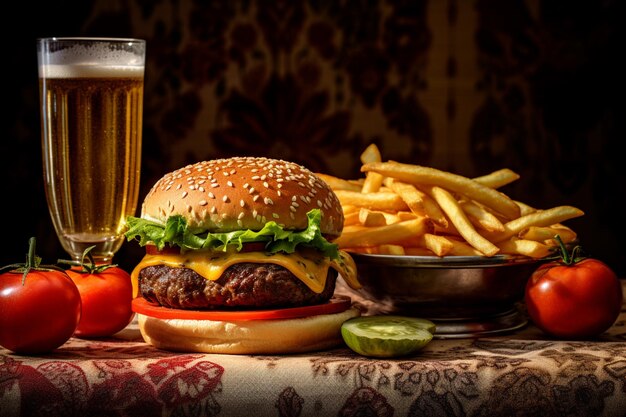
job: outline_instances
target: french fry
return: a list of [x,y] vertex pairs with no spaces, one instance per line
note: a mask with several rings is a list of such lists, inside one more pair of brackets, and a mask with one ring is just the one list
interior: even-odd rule
[[425,184],[437,186],[447,190],[461,194],[471,199],[479,202],[499,213],[507,219],[514,219],[518,217],[520,212],[519,206],[505,194],[481,184],[466,177],[433,168],[394,162],[375,162],[362,165],[361,172],[377,172],[385,176],[392,177],[413,184]]
[[343,250],[345,250],[349,252],[357,253],[370,254],[379,254],[380,252],[379,247],[377,246],[372,246],[370,247],[361,247],[347,248],[343,248]]
[[563,243],[570,243],[576,239],[577,235],[573,230],[564,226],[558,228],[556,224],[551,226],[544,227],[536,226],[531,226],[521,231],[517,236],[520,239],[532,240],[545,243],[550,246],[555,246],[559,244],[555,239],[555,235],[559,235]]
[[386,224],[390,225],[395,223],[416,218],[416,216],[408,217],[403,214],[411,214],[413,213],[401,211],[393,213],[391,213],[382,211],[380,212],[385,218]]
[[487,256],[492,256],[499,252],[499,248],[478,233],[463,211],[459,204],[449,191],[437,186],[430,186],[425,188],[446,214],[448,218],[458,231],[461,236],[472,246]]
[[464,241],[461,241],[456,239],[448,238],[453,245],[451,250],[449,251],[448,256],[486,256],[484,254]]
[[340,248],[349,247],[375,246],[384,244],[395,243],[413,237],[422,235],[425,233],[431,233],[433,229],[432,221],[425,217],[420,217],[415,219],[389,225],[367,228],[352,229],[348,228],[344,228],[344,232],[334,241]]
[[512,220],[504,224],[505,231],[484,235],[492,241],[497,243],[513,237],[520,233],[523,230],[533,226],[548,226],[584,215],[584,211],[572,206],[559,206],[544,210],[539,210]]
[[344,227],[351,225],[360,224],[359,213],[360,215],[359,211],[353,211],[346,214],[344,214]]
[[411,184],[406,183],[389,178],[385,179],[385,185],[388,187],[402,198],[412,212],[418,215],[430,217],[433,222],[438,225],[445,228],[448,224],[448,221],[438,205],[426,194]]
[[[367,173],[363,186],[361,190],[364,193],[371,193],[379,191],[380,188],[383,182],[384,176],[376,172]],[[380,152],[377,146],[373,142],[363,151],[360,157],[361,162],[364,164],[382,161]]]
[[399,211],[394,215],[401,221],[409,220],[414,219],[422,216],[419,216],[412,212],[406,211]]
[[524,216],[528,214],[533,213],[537,211],[538,210],[525,203],[519,201],[515,201],[515,202],[518,206],[520,209],[520,216]]
[[422,247],[406,247],[405,250],[405,254],[409,256],[435,256],[433,252],[426,248]]
[[335,193],[339,199],[342,205],[354,205],[354,206],[367,208],[373,210],[395,211],[408,210],[408,208],[406,204],[399,195],[391,192],[365,193],[343,190],[337,190]]
[[378,253],[383,254],[401,256],[405,255],[406,253],[403,246],[395,244],[381,244],[383,245],[379,245]]
[[341,190],[360,191],[363,185],[352,182],[348,180],[342,179],[328,174],[316,173],[317,176],[325,182],[328,186],[334,190]]
[[374,211],[365,208],[361,208],[359,212],[358,218],[360,223],[364,226],[369,227],[382,226],[387,224],[386,218],[382,212]]
[[433,252],[437,256],[442,257],[448,255],[452,249],[454,245],[450,240],[443,236],[426,233],[421,238],[424,247],[428,249]]
[[507,168],[503,168],[486,175],[478,177],[472,179],[477,182],[490,188],[496,189],[513,182],[520,178],[519,174]]
[[460,206],[473,224],[478,227],[486,231],[493,232],[503,232],[505,229],[501,221],[492,213],[482,206],[470,201],[464,200],[459,202]]
[[501,253],[507,254],[528,256],[534,258],[542,258],[547,256],[552,252],[550,246],[544,244],[536,241],[513,238],[498,243]]

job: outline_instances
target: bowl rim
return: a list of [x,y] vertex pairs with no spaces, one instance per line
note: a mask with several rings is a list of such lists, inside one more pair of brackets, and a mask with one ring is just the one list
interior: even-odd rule
[[533,264],[536,265],[558,259],[558,256],[550,256],[542,258],[533,258],[524,256],[506,255],[495,255],[491,257],[477,256],[447,256],[443,257],[433,256],[401,255],[367,254],[355,252],[350,252],[350,254],[357,264],[391,267],[420,268],[470,268],[503,267],[517,265]]

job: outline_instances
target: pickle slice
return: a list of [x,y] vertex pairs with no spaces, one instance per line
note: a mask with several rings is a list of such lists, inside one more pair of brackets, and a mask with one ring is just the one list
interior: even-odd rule
[[436,327],[434,323],[425,319],[401,316],[383,315],[376,316],[362,316],[347,320],[341,327],[341,334],[347,346],[355,352],[364,356],[385,358],[404,356],[414,353],[424,347],[432,340]]

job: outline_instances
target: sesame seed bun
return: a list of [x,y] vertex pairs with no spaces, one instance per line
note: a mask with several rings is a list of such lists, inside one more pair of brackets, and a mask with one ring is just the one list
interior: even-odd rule
[[313,209],[320,209],[322,213],[321,232],[330,239],[338,236],[342,233],[344,218],[340,202],[328,185],[315,174],[303,166],[287,161],[258,157],[235,157],[195,163],[167,174],[156,183],[146,196],[142,206],[141,217],[164,224],[169,216],[182,215],[191,229],[225,232],[244,229],[259,230],[269,221],[274,221],[288,230],[301,230],[307,227],[307,212]]

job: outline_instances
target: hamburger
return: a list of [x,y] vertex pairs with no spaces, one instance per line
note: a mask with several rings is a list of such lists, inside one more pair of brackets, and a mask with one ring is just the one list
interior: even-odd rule
[[312,172],[300,165],[282,160],[254,157],[234,157],[195,163],[167,174],[154,184],[142,204],[140,217],[128,217],[126,238],[146,247],[146,254],[131,273],[134,298],[132,303],[143,339],[158,348],[179,351],[244,354],[271,354],[304,352],[329,348],[342,343],[340,327],[345,320],[360,315],[349,298],[333,296],[338,275],[353,289],[359,288],[354,260],[331,242],[342,233],[344,219],[341,204],[329,186]]

